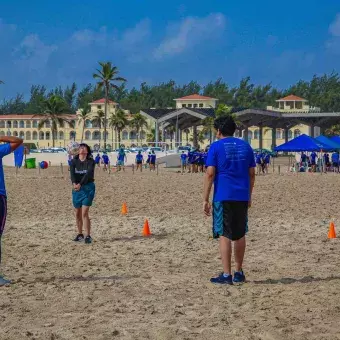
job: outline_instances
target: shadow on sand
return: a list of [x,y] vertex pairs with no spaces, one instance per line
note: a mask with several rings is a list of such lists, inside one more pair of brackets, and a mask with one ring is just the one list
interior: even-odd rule
[[164,239],[169,235],[165,233],[162,234],[153,234],[149,236],[146,237],[141,235],[135,236],[128,236],[118,237],[105,240],[108,242],[114,242],[121,241],[126,242],[138,240],[155,239],[159,240]]
[[248,282],[256,284],[285,284],[302,283],[323,282],[328,282],[336,280],[340,280],[340,276],[334,276],[322,278],[319,278],[311,276],[305,276],[307,277],[297,278],[299,279],[294,278],[290,278],[272,279],[262,280],[252,281],[248,281]]

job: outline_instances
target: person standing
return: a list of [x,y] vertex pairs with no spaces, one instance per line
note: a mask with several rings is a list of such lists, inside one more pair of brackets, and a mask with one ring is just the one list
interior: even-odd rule
[[182,171],[185,171],[187,166],[187,157],[188,157],[186,153],[183,150],[181,156],[180,154],[181,163]]
[[154,150],[153,149],[150,157],[150,162],[149,167],[150,165],[150,170],[155,171],[156,159],[156,155]]
[[138,151],[138,154],[136,156],[136,170],[137,172],[139,168],[141,172],[142,170],[142,169],[144,158],[141,152],[142,151]]
[[117,162],[117,170],[120,171],[122,167],[123,169],[124,173],[125,171],[125,162],[127,161],[127,157],[125,152],[123,148],[120,148],[119,153],[118,151]]
[[[0,266],[1,264],[1,256],[2,258],[1,249],[1,241],[5,226],[7,214],[7,195],[5,185],[4,173],[2,161],[2,158],[15,150],[23,143],[22,139],[15,137],[8,137],[4,136],[0,138],[0,142],[5,143],[0,145]],[[0,275],[0,286],[6,285],[11,283],[11,281],[7,280]]]
[[[203,201],[203,210],[206,216],[210,216],[212,210],[213,218],[213,238],[219,238],[220,253],[222,258],[223,272],[218,277],[211,278],[210,282],[218,284],[226,284],[241,283],[245,282],[245,275],[242,268],[246,245],[245,234],[246,234],[248,209],[251,205],[251,197],[255,180],[255,164],[253,151],[248,143],[240,139],[233,137],[236,127],[234,120],[231,116],[217,118],[214,123],[214,127],[218,133],[216,135],[218,140],[212,144],[209,150],[207,160],[207,170],[204,178]],[[235,272],[233,277],[231,271],[232,242],[234,242]],[[209,201],[210,194],[213,182],[214,188],[213,202],[212,207]]]
[[70,169],[71,179],[73,188],[72,191],[72,199],[75,210],[78,233],[74,241],[79,242],[84,240],[83,228],[84,226],[86,232],[85,243],[88,244],[92,243],[91,232],[91,222],[89,216],[89,210],[92,205],[93,200],[95,196],[95,185],[94,180],[95,162],[92,157],[91,149],[87,144],[81,143],[79,149],[79,154],[73,158]]

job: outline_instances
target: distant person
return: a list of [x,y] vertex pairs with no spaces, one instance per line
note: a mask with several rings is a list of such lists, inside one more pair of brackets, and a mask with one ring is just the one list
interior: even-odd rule
[[193,165],[194,155],[194,150],[189,150],[188,154],[188,158],[187,162],[189,170],[188,172],[190,173],[191,172],[195,172],[193,171],[194,167]]
[[70,172],[73,189],[72,192],[72,199],[75,210],[78,233],[74,241],[79,242],[84,240],[83,228],[84,226],[86,232],[85,243],[88,244],[92,243],[91,230],[91,222],[89,216],[89,210],[92,205],[93,200],[95,196],[95,185],[94,181],[95,161],[93,160],[90,147],[86,144],[82,143],[79,148],[79,154],[73,158]]
[[[213,207],[213,237],[219,239],[221,259],[222,258],[223,271],[220,275],[211,279],[210,282],[218,284],[226,284],[241,283],[245,282],[245,276],[242,265],[246,246],[245,237],[247,226],[248,207],[251,207],[251,200],[255,179],[255,167],[254,154],[252,149],[248,143],[240,139],[232,137],[235,131],[236,127],[234,120],[231,116],[217,118],[214,123],[214,127],[218,133],[216,135],[218,140],[212,144],[208,153],[207,162],[207,171],[204,178],[203,203],[203,208],[204,212],[207,216],[211,216],[211,205],[209,201],[210,193],[213,184],[214,184]],[[235,272],[233,278],[231,270],[232,241],[234,244]]]
[[263,171],[263,156],[262,152],[258,152],[256,155],[256,161],[257,175],[260,175]]
[[324,157],[324,162],[325,172],[329,171],[330,169],[331,164],[330,163],[330,157],[328,153],[325,153],[323,159]]
[[307,156],[303,151],[301,154],[301,165],[304,167],[308,166],[308,161]]
[[[2,162],[2,158],[14,151],[23,143],[22,139],[15,137],[10,137],[2,136],[0,138],[0,142],[5,144],[0,144],[0,266],[1,264],[1,256],[2,258],[1,249],[1,241],[5,226],[7,214],[7,195],[5,186],[5,182],[3,166]],[[7,280],[0,276],[0,286],[6,285],[11,283],[11,281]]]
[[68,156],[68,171],[70,171],[70,167],[72,162],[73,157],[70,153]]
[[98,153],[95,158],[94,161],[97,166],[100,167],[101,157],[99,153]]
[[150,166],[151,160],[151,152],[149,152],[148,155],[146,162],[146,163],[149,167],[149,168],[151,172],[151,164]]
[[122,167],[124,172],[125,170],[125,162],[127,161],[127,157],[124,149],[122,148],[120,148],[117,157],[117,170],[120,171]]
[[312,171],[315,172],[316,172],[317,156],[316,152],[312,152],[310,156]]
[[150,161],[150,167],[151,171],[155,171],[156,159],[156,155],[154,150],[153,149],[151,154]]
[[109,158],[106,152],[104,152],[103,156],[102,154],[102,159],[104,166],[103,165],[103,170],[106,171],[108,169],[110,161],[109,162]]
[[186,172],[187,166],[187,160],[188,156],[183,150],[180,156],[181,162],[181,166],[184,172],[185,170]]
[[138,151],[137,155],[136,156],[136,168],[137,172],[139,168],[141,172],[142,170],[142,169],[144,158],[141,152],[142,151]]
[[265,168],[266,173],[268,174],[269,170],[269,168],[271,161],[271,155],[268,153],[267,153],[264,158]]
[[333,154],[332,152],[331,160],[332,158],[333,171],[338,172],[339,172],[339,154],[338,152],[334,152]]

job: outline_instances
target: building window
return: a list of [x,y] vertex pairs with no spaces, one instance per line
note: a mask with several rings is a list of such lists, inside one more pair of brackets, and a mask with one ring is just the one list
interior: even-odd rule
[[69,135],[69,139],[71,140],[75,140],[76,136],[76,132],[75,131],[71,131]]
[[33,122],[33,128],[37,128],[38,126],[38,122],[39,121],[35,120]]
[[0,123],[0,128],[5,128],[5,121],[1,120]]
[[291,130],[289,130],[288,133],[288,138],[289,140],[292,139],[293,134]]
[[192,104],[188,104],[188,107],[191,108],[192,108]]
[[46,132],[45,136],[46,138],[46,140],[50,140],[50,132]]
[[35,130],[33,133],[33,140],[37,140],[38,138],[38,134]]
[[64,132],[63,131],[59,131],[59,140],[63,140],[64,138]]
[[[45,127],[48,128],[52,127],[51,126],[51,122],[50,121],[46,121],[45,123]],[[47,139],[47,138],[46,137],[46,139]]]
[[11,132],[9,131],[7,131],[7,136],[11,137],[9,136],[11,136]]
[[276,129],[276,138],[278,139],[282,139],[282,130],[280,129]]
[[25,128],[25,124],[24,121],[21,120],[19,123],[19,128]]
[[85,140],[90,140],[91,138],[91,132],[90,131],[86,131],[85,134]]
[[182,104],[182,108],[186,108],[188,106],[186,104]]
[[200,103],[199,106],[201,108],[203,108],[203,103]]
[[88,118],[85,122],[85,127],[88,128],[92,128],[92,123]]
[[127,140],[128,138],[128,132],[124,130],[122,133],[122,140]]
[[32,132],[28,131],[26,133],[26,140],[31,140],[31,133]]
[[13,128],[18,128],[18,121],[13,121]]
[[193,104],[193,107],[196,108],[198,107],[198,104]]
[[95,140],[99,140],[101,136],[100,132],[98,131],[94,131],[92,134],[92,139]]
[[99,110],[102,109],[102,105],[97,105],[97,109]]
[[249,130],[248,133],[248,140],[251,140],[253,138],[253,134],[252,131]]
[[294,138],[299,137],[301,135],[301,131],[299,129],[295,129],[297,130],[294,130]]
[[13,134],[14,137],[18,137],[18,132],[16,131],[14,131]]
[[39,134],[39,140],[44,140],[44,132],[40,131]]
[[135,140],[137,137],[137,135],[135,131],[131,131],[130,134],[130,140]]
[[7,121],[7,128],[12,128],[12,122],[11,121]]
[[26,123],[26,128],[31,128],[31,121],[27,120]]

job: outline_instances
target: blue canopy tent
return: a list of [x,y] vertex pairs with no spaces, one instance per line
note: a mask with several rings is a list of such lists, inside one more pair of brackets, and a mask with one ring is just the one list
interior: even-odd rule
[[340,144],[340,136],[332,136],[334,137],[330,137],[330,141],[331,140],[335,142]]
[[320,142],[327,145],[333,149],[331,150],[340,150],[340,139],[339,142],[338,142],[327,137],[322,135],[319,136],[315,138],[315,139]]
[[304,134],[286,143],[274,148],[275,151],[280,152],[306,152],[319,151],[317,152],[324,151],[329,151],[333,150],[333,148],[311,137]]

